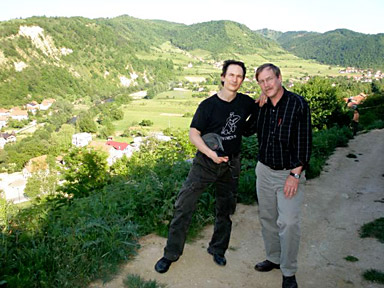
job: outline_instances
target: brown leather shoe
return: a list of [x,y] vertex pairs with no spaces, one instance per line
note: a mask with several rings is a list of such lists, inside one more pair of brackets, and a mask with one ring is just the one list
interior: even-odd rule
[[268,272],[274,269],[280,269],[280,265],[269,261],[270,260],[266,260],[264,261],[259,263],[255,265],[254,269],[260,272]]

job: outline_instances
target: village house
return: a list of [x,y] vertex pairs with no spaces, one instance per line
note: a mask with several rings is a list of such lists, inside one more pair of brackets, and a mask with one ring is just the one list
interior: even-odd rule
[[10,111],[6,109],[2,108],[0,108],[0,116],[10,117]]
[[5,144],[8,143],[16,142],[16,137],[15,133],[9,133],[5,132],[7,133],[0,133],[0,148],[3,149]]
[[2,127],[6,127],[7,125],[8,117],[4,116],[0,116],[0,130]]
[[32,174],[37,173],[42,173],[46,175],[49,173],[49,169],[47,161],[47,155],[43,155],[30,159],[24,168],[22,172],[23,173],[23,177],[26,179],[32,176]]
[[6,145],[6,140],[2,137],[0,137],[0,149],[4,149],[5,143]]
[[116,162],[117,159],[123,157],[121,156],[119,157],[118,153],[116,153],[116,149],[112,146],[106,145],[106,143],[93,141],[89,143],[88,148],[90,148],[96,151],[101,151],[107,154],[108,155],[107,160],[107,162],[109,166]]
[[22,120],[28,120],[28,114],[27,110],[23,110],[17,107],[15,107],[11,109],[10,117],[15,120],[21,121]]
[[92,135],[89,133],[77,133],[72,136],[72,144],[77,147],[83,147],[88,145],[92,140]]
[[33,115],[36,114],[37,110],[39,110],[40,106],[38,103],[39,102],[33,101],[29,103],[26,106],[27,111],[33,114]]
[[115,150],[113,153],[116,159],[121,158],[125,155],[128,157],[131,157],[132,155],[137,149],[127,143],[121,142],[112,141],[108,141],[107,140],[106,145],[112,146]]
[[45,99],[45,101],[44,99],[40,105],[40,110],[44,110],[44,111],[49,109],[56,100],[54,99]]

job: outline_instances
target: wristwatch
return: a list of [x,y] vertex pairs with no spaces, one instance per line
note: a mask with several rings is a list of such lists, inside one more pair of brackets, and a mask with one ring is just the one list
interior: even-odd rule
[[302,174],[298,174],[290,172],[290,176],[292,176],[297,179],[300,179],[301,175]]

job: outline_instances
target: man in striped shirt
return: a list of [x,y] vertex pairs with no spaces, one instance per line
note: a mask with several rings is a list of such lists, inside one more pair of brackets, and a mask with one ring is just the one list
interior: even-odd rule
[[267,63],[257,68],[256,79],[267,100],[266,104],[255,111],[249,121],[249,129],[245,134],[245,136],[257,133],[259,145],[258,163],[256,169],[257,180],[256,185],[259,207],[259,215],[266,252],[266,260],[255,265],[255,270],[262,272],[267,272],[273,269],[281,269],[283,276],[283,287],[297,287],[295,275],[297,268],[297,257],[299,248],[300,232],[299,220],[304,191],[305,171],[310,159],[312,139],[310,109],[304,98],[285,89],[282,85],[282,76],[279,68],[273,64]]

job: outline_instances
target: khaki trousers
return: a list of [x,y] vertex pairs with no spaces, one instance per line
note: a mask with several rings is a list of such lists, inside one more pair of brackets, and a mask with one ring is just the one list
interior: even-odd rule
[[273,263],[280,264],[280,268],[284,276],[291,276],[295,274],[297,270],[297,258],[299,249],[300,235],[300,219],[301,207],[303,200],[305,176],[303,171],[299,185],[297,194],[291,199],[286,198],[283,191],[286,180],[291,170],[274,170],[258,161],[256,168],[256,177],[257,175],[256,187],[259,205],[259,217],[262,228],[262,232],[266,253],[266,258]]

